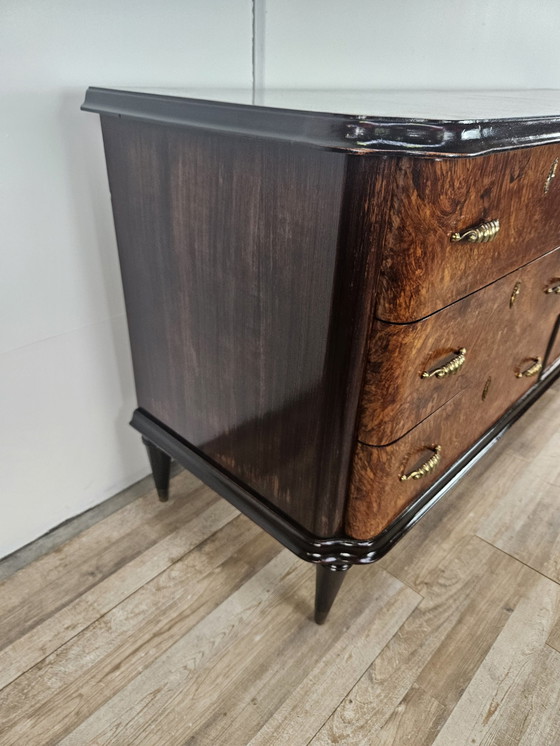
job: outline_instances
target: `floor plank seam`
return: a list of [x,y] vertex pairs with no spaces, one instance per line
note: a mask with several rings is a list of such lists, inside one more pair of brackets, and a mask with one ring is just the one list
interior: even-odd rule
[[[309,741],[304,745],[307,746],[314,740],[336,710],[337,710],[350,693],[368,673],[371,668],[377,660],[383,653],[393,640],[399,633],[410,617],[416,610],[424,598],[413,589],[410,589],[419,596],[417,602],[406,618],[392,636],[388,639],[386,643],[376,656],[372,659],[363,674],[354,681],[348,690],[337,704],[328,715]],[[415,684],[413,682],[410,688]],[[400,583],[400,579],[396,578]]]
[[[51,609],[48,617],[42,618],[34,625],[26,629],[23,636],[29,634],[39,627],[50,618],[77,601],[93,590],[98,586],[113,576],[117,572],[121,571],[144,554],[146,551],[150,551],[163,541],[174,534],[176,530],[181,529],[176,529],[168,534],[159,538],[152,544],[145,546],[129,556],[124,562],[115,564],[112,570],[109,574],[102,576],[75,596],[68,597],[60,601],[60,605]],[[121,539],[116,539],[105,547],[105,550],[109,550],[115,546],[119,546]],[[15,640],[11,640],[6,644],[0,647],[0,653],[8,649]],[[80,564],[87,565],[91,562],[91,559],[87,559]],[[187,555],[182,555],[171,564],[173,564]],[[199,545],[191,548],[187,554]],[[77,533],[75,538],[80,535],[81,531]],[[196,494],[197,490],[194,490],[191,494]],[[23,566],[20,570],[26,569]]]
[[420,591],[415,588],[406,580],[402,578],[397,575],[392,571],[385,568],[383,568],[384,571],[396,580],[401,583],[415,593],[421,597],[423,600],[425,597]]
[[479,536],[477,532],[474,536],[492,548],[507,556],[525,567],[539,575],[543,578],[557,585],[560,585],[560,581],[557,580],[547,575],[541,571],[534,567],[528,564],[519,558],[511,554],[505,550],[497,546],[490,541],[480,536]]
[[[73,640],[84,633],[91,627],[96,624],[106,616],[112,612],[128,599],[132,597],[150,583],[167,571],[194,551],[202,544],[214,536],[215,532],[203,538],[200,542],[155,575],[149,581],[122,598],[113,606],[104,611],[104,612],[59,645],[48,652],[44,657],[37,661],[30,667],[22,671],[12,680],[0,688],[0,693],[9,687],[13,685],[16,681]],[[92,588],[88,588],[85,593],[72,600],[75,601],[81,598],[96,586],[92,586]],[[27,635],[39,627],[45,620],[26,632]],[[235,520],[238,516],[233,516],[234,517],[220,528],[230,524],[231,520]],[[101,582],[111,577],[114,573],[112,573],[100,581]],[[120,567],[116,568],[115,572],[119,571],[129,563]],[[139,555],[134,556],[129,562],[135,561]],[[8,649],[12,643],[11,643],[2,650]],[[165,537],[159,541],[164,541]]]
[[[0,585],[17,573],[43,557],[55,551],[69,541],[98,523],[108,518],[137,500],[146,497],[149,493],[154,492],[154,500],[158,500],[153,485],[153,479],[149,471],[146,476],[142,477],[127,487],[97,504],[63,521],[29,542],[0,558]],[[171,489],[175,478],[181,474],[182,470],[174,461],[171,467]],[[47,544],[52,539],[52,545]],[[73,529],[74,525],[80,528]]]

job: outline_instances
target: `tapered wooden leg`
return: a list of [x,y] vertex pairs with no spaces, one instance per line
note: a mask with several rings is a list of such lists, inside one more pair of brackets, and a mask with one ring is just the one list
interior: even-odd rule
[[170,469],[171,459],[168,455],[152,443],[146,439],[142,438],[143,443],[146,447],[158,496],[160,501],[164,502],[168,500],[169,494]]
[[317,564],[316,569],[315,619],[315,622],[320,625],[326,621],[329,612],[345,577],[350,565],[325,565]]

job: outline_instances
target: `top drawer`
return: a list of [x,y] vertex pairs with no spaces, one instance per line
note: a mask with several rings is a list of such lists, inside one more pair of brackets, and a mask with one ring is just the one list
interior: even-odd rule
[[[469,158],[434,160],[402,158],[397,165],[389,218],[384,241],[376,316],[385,321],[402,323],[420,319],[486,285],[560,244],[560,166],[554,179],[560,145],[546,145]],[[492,220],[500,220],[500,230],[492,241],[482,243],[452,242],[451,235]]]

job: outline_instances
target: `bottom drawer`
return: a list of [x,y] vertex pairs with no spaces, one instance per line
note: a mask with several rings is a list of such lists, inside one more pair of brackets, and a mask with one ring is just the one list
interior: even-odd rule
[[421,494],[485,433],[537,380],[538,376],[517,378],[510,371],[509,402],[504,395],[506,380],[497,375],[491,385],[482,389],[474,387],[463,390],[396,442],[386,446],[374,446],[358,443],[355,450],[351,477],[345,531],[352,538],[365,540],[374,537],[390,524],[414,498]]

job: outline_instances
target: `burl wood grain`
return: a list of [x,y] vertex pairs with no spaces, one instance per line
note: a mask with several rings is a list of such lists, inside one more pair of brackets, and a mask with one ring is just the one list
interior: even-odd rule
[[[548,287],[555,287],[554,278],[560,275],[560,250],[556,250],[419,322],[404,325],[389,324],[375,320],[369,339],[368,360],[360,406],[359,439],[371,445],[385,445],[396,440],[464,388],[472,386],[482,390],[488,378],[492,377],[494,390],[501,375],[500,370],[512,370],[521,364],[523,356],[543,356],[556,318],[560,312],[560,295],[544,292]],[[465,363],[455,374],[440,378],[421,378],[423,371],[431,371],[452,358],[460,348],[466,348]],[[514,383],[507,378],[504,382],[505,396]],[[549,360],[560,354],[555,346]]]
[[359,362],[365,348],[372,307],[377,254],[370,249],[379,242],[380,211],[385,211],[391,180],[383,175],[395,162],[381,157],[373,163],[299,145],[140,123],[106,116],[103,126],[139,406],[301,525],[322,536],[340,532],[362,372]]
[[[465,387],[432,414],[393,444],[381,447],[357,443],[350,485],[346,529],[353,538],[364,539],[373,537],[386,527],[412,500],[428,487],[525,393],[538,380],[538,376],[518,378],[516,374],[528,369],[536,357],[544,360],[556,323],[558,309],[545,292],[560,265],[560,248],[515,272],[493,286],[498,301],[488,296],[491,314],[482,312],[478,318],[480,354],[473,346],[473,373],[463,379]],[[420,479],[401,482],[399,477],[413,470],[430,457],[430,447],[441,445],[441,462],[434,471]],[[519,295],[510,307],[511,289],[519,282]]]
[[[554,160],[560,156],[558,144],[469,158],[445,160],[400,159],[396,168],[393,195],[383,249],[383,258],[376,315],[386,321],[403,323],[419,319],[484,286],[560,244],[560,180],[558,176],[550,181],[547,193],[544,188]],[[451,243],[450,234],[492,219],[499,219],[501,226],[498,236],[489,244]]]

